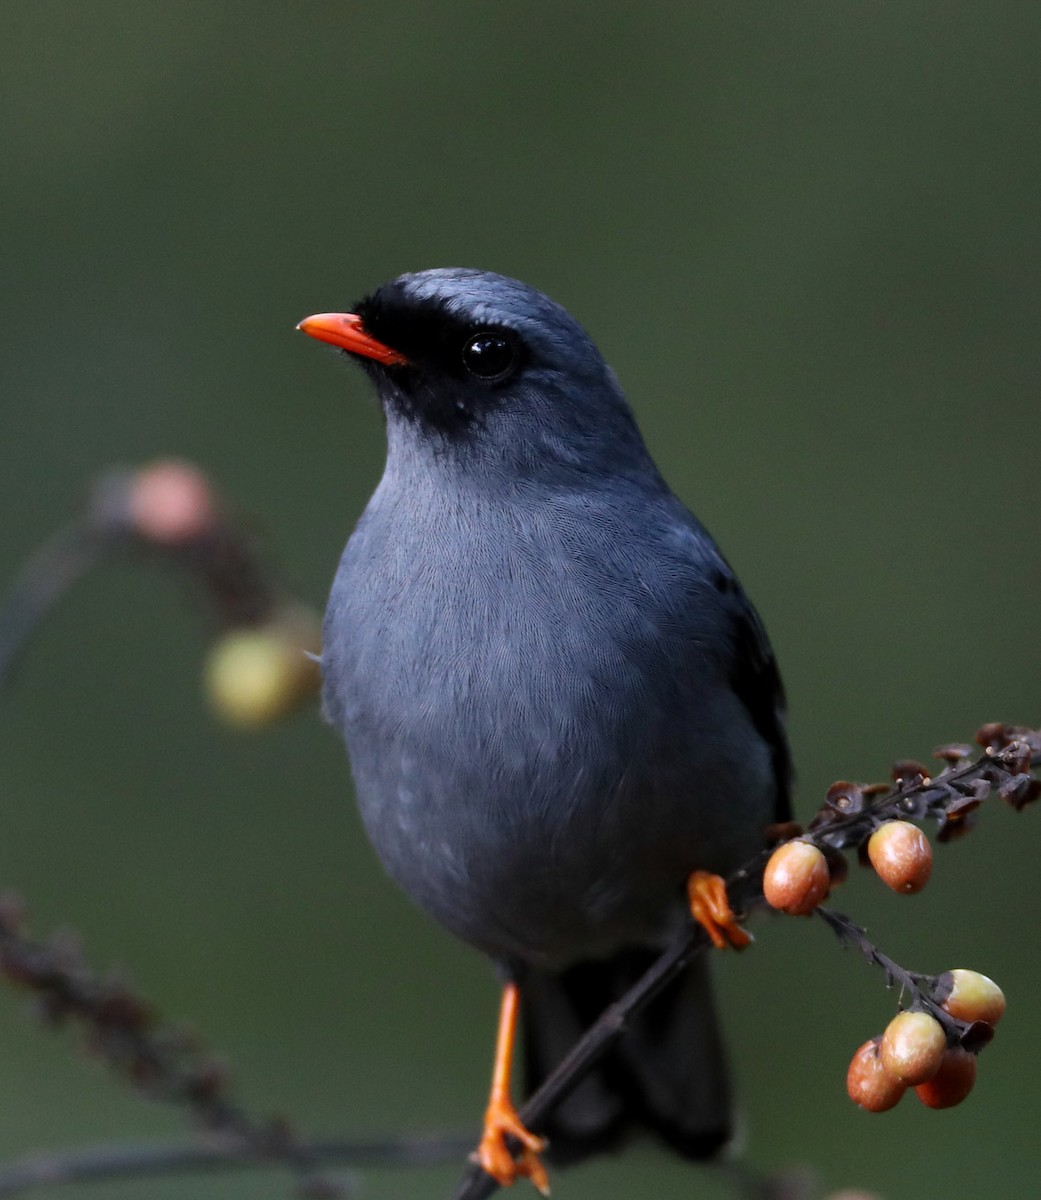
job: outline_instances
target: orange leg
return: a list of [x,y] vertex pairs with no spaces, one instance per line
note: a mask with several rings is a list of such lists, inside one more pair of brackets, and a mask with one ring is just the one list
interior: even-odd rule
[[704,871],[694,871],[687,883],[688,898],[694,920],[703,927],[716,948],[722,949],[729,945],[739,949],[748,945],[753,939],[740,925],[729,904],[724,878]]
[[[483,1135],[474,1157],[481,1167],[502,1186],[512,1185],[518,1178],[527,1177],[544,1196],[549,1194],[548,1175],[538,1155],[545,1147],[545,1140],[532,1134],[521,1122],[510,1096],[510,1086],[519,997],[519,988],[514,982],[504,986],[501,1004],[495,1059],[489,1102],[485,1114]],[[507,1138],[515,1139],[521,1146],[516,1156],[507,1143]]]

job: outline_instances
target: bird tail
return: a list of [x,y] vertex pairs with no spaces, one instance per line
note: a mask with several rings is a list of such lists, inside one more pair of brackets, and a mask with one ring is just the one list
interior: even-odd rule
[[[549,1156],[557,1162],[570,1162],[616,1145],[635,1126],[649,1127],[686,1158],[710,1159],[732,1136],[731,1100],[726,1060],[719,1033],[707,961],[703,955],[692,963],[682,978],[653,1001],[632,1023],[612,1050],[582,1080],[539,1131],[549,1137]],[[579,963],[556,975],[533,970],[521,984],[527,1093],[534,1091],[609,1004],[618,999],[644,972],[656,956],[654,951],[633,949],[604,962]]]

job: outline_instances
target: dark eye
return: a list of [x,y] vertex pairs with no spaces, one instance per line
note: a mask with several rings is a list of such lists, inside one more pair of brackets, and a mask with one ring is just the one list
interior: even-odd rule
[[512,371],[517,359],[516,347],[513,341],[502,333],[486,331],[471,336],[464,345],[462,352],[462,362],[470,373],[486,381],[502,379]]

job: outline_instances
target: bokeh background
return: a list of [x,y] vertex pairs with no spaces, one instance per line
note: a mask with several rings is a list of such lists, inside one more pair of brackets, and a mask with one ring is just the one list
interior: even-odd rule
[[[361,375],[292,330],[306,313],[343,307],[399,271],[446,264],[484,266],[533,281],[582,317],[619,373],[663,471],[719,538],[764,615],[787,678],[804,815],[834,777],[879,778],[891,762],[970,735],[983,720],[1041,721],[1039,387],[1041,5],[1020,3],[585,4],[247,3],[228,0],[5,0],[0,9],[0,572],[3,578],[73,509],[86,482],[103,467],[174,453],[199,460],[264,532],[300,593],[320,605],[341,547],[382,467],[382,423]],[[198,615],[164,573],[116,566],[83,583],[41,634],[0,711],[0,882],[29,896],[38,929],[78,928],[95,963],[123,967],[169,1014],[190,1019],[234,1062],[242,1098],[318,1134],[473,1128],[483,1105],[497,997],[487,965],[416,913],[381,875],[353,813],[341,744],[309,711],[263,737],[234,734],[211,721],[198,686],[207,637]],[[896,1010],[879,977],[814,922],[761,921],[756,950],[719,966],[746,1127],[746,1161],[763,1169],[808,1165],[826,1188],[855,1185],[902,1198],[1037,1194],[1039,819],[994,808],[971,839],[940,851],[932,885],[906,900],[858,875],[842,901],[898,959],[921,970],[974,965],[1004,984],[1012,1006],[968,1104],[943,1114],[907,1102],[883,1118],[858,1113],[843,1095],[847,1057]],[[66,1036],[40,1033],[12,995],[0,995],[0,1159],[43,1147],[179,1136],[182,1118],[128,1096]],[[647,1146],[556,1177],[561,1198],[734,1196],[730,1185]],[[154,1197],[285,1196],[282,1174],[149,1183]],[[445,1196],[457,1170],[367,1173],[366,1197]],[[81,1189],[86,1196],[138,1196],[131,1183]]]

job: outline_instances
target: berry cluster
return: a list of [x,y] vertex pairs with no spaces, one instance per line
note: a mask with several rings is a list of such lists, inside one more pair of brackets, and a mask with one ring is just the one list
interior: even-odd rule
[[[891,1020],[884,1033],[865,1042],[855,1053],[847,1071],[847,1091],[851,1099],[869,1112],[883,1112],[895,1106],[908,1088],[913,1088],[919,1100],[928,1107],[937,1109],[955,1106],[968,1096],[976,1079],[976,1053],[989,1039],[1006,1006],[1001,989],[985,975],[961,968],[944,973],[933,981],[933,1002],[940,1006],[938,1016],[919,1008],[901,1011]],[[953,1019],[941,1024],[939,1014]]]
[[919,763],[899,762],[893,772],[895,785],[860,786],[843,782],[833,785],[820,812],[806,830],[790,824],[773,831],[778,844],[764,864],[761,893],[768,906],[791,915],[819,914],[845,942],[854,944],[911,998],[908,1007],[891,1020],[883,1034],[867,1040],[855,1053],[847,1071],[847,1092],[853,1101],[870,1112],[891,1109],[910,1087],[929,1108],[946,1108],[958,1104],[970,1093],[976,1077],[976,1055],[989,1041],[1006,1005],[1002,990],[985,975],[959,968],[934,977],[908,972],[871,944],[862,930],[840,914],[818,907],[848,870],[842,849],[852,848],[889,888],[904,895],[922,890],[931,876],[933,856],[929,840],[913,819],[934,818],[942,842],[969,832],[980,804],[994,791],[1018,810],[1041,794],[1041,785],[1031,772],[1041,759],[1041,737],[1037,732],[997,724],[984,726],[976,735],[984,754],[972,762],[969,746],[946,746],[936,752],[946,765],[934,778]]

